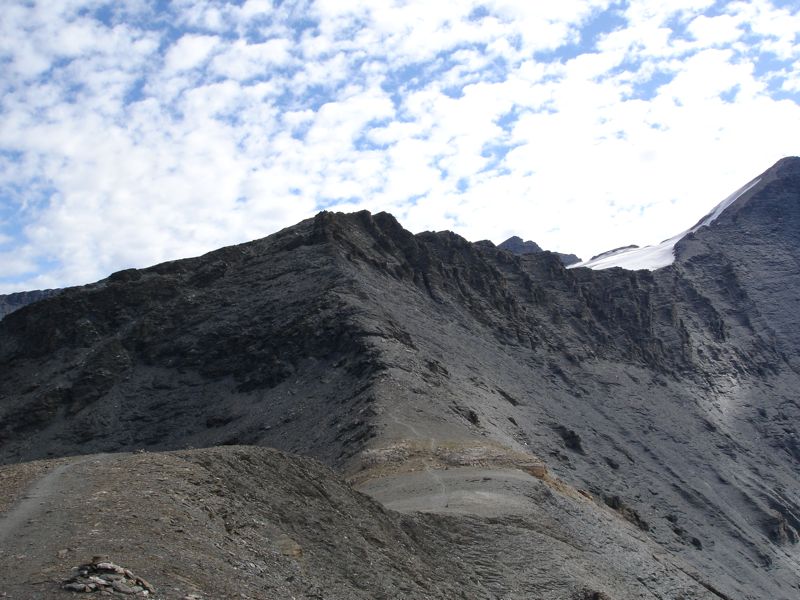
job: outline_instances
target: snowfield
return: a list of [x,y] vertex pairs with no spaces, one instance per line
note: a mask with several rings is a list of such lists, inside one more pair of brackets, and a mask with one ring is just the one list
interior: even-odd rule
[[618,267],[629,270],[655,270],[668,266],[675,261],[674,248],[677,242],[687,235],[709,225],[715,220],[730,206],[743,195],[759,183],[761,179],[757,178],[733,193],[719,204],[695,226],[655,245],[643,247],[625,248],[616,251],[604,253],[593,259],[571,265],[566,268],[586,267],[597,270]]

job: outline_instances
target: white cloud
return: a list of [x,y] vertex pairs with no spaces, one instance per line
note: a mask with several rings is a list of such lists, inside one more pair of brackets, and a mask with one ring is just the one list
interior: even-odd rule
[[697,41],[699,46],[713,46],[729,44],[741,38],[744,33],[740,26],[741,20],[731,15],[723,15],[725,14],[711,17],[700,15],[694,18],[688,26],[688,30]]
[[759,93],[763,86],[753,79],[753,66],[749,63],[734,63],[732,50],[709,49],[698,52],[681,63],[681,70],[672,81],[662,87],[660,93],[680,104],[688,104],[717,98],[723,93],[736,86],[749,96]]
[[[147,265],[258,237],[312,215],[317,208],[389,210],[412,230],[452,228],[472,239],[502,239],[516,233],[550,248],[587,256],[617,245],[659,241],[692,224],[723,197],[783,155],[799,153],[798,10],[780,9],[763,0],[727,3],[721,11],[710,12],[711,0],[637,1],[620,8],[607,0],[536,3],[460,0],[450,3],[319,0],[307,3],[179,1],[156,20],[150,3],[70,0],[53,4],[12,1],[0,23],[0,58],[9,75],[0,82],[0,199],[15,217],[0,224],[0,244],[14,245],[14,260],[0,261],[0,289],[9,290],[87,282],[122,267]],[[614,28],[581,32],[603,10],[615,10]],[[94,10],[106,7],[112,15],[106,24],[92,17]],[[568,43],[568,53],[553,52]]]
[[189,34],[185,34],[169,48],[164,59],[166,72],[176,72],[190,70],[195,68],[203,64],[210,54],[218,44],[219,40],[216,36]]
[[800,29],[800,11],[796,6],[793,10],[777,8],[770,2],[765,0],[753,0],[749,2],[733,2],[726,9],[742,20],[753,33],[762,37],[760,44],[763,50],[774,53],[781,59],[791,60],[800,57],[800,46],[797,41],[797,33]]
[[290,49],[291,42],[286,39],[272,39],[265,42],[249,44],[242,40],[238,40],[229,45],[212,60],[211,69],[215,74],[235,80],[247,80],[259,76],[269,76],[271,70],[278,66],[284,65],[291,60]]

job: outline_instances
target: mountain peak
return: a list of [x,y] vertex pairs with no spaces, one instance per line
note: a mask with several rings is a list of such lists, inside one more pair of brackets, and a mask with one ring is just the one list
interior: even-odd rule
[[795,172],[800,172],[800,156],[788,156],[790,157],[785,157],[776,162],[768,171],[775,170],[781,173],[787,170],[791,170]]
[[[539,245],[532,241],[524,241],[518,236],[513,236],[498,245],[498,248],[518,255],[537,254],[544,251]],[[552,252],[557,256],[563,265],[568,266],[580,262],[580,258],[573,254],[569,254]]]
[[745,206],[749,206],[749,215],[758,212],[752,202],[762,206],[760,210],[768,220],[780,220],[785,209],[786,202],[797,196],[797,190],[800,186],[800,157],[785,157],[727,197],[693,226],[688,229],[657,244],[643,247],[629,247],[614,251],[604,252],[587,261],[569,266],[571,267],[588,267],[596,270],[618,267],[630,270],[656,270],[669,266],[675,261],[677,244],[722,219],[726,222],[738,223],[738,215]]
[[512,236],[497,246],[501,249],[506,250],[519,255],[538,253],[544,251],[539,245],[532,241],[524,241],[520,236]]

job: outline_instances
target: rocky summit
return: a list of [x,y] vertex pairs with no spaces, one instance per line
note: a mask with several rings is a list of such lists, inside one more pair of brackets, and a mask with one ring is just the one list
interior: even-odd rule
[[[513,236],[497,246],[499,249],[506,250],[514,254],[522,255],[543,252],[542,248],[533,241],[523,241],[519,236]],[[555,252],[554,254],[558,257],[565,266],[580,263],[581,259],[575,255]]]
[[800,597],[800,403],[800,158],[783,159],[668,247],[664,266],[648,270],[582,268],[517,237],[497,247],[446,232],[410,234],[389,213],[324,213],[260,240],[145,269],[121,271],[100,282],[33,299],[0,322],[0,574],[10,598],[70,598],[69,584],[117,595],[112,570],[93,561],[126,566],[118,586],[160,598],[291,598],[795,599]]

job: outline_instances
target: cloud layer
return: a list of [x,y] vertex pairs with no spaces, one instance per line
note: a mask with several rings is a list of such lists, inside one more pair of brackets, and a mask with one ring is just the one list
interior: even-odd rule
[[562,2],[333,0],[282,2],[175,1],[167,5],[136,0],[62,0],[58,3],[18,1],[5,7],[0,30],[0,292],[86,283],[130,266],[144,266],[267,235],[324,209],[390,211],[410,230],[451,229],[469,238],[500,241],[515,233],[546,248],[588,256],[618,245],[654,243],[688,227],[730,192],[783,156],[800,153],[800,12],[793,3],[761,0],[743,2],[566,0]]

